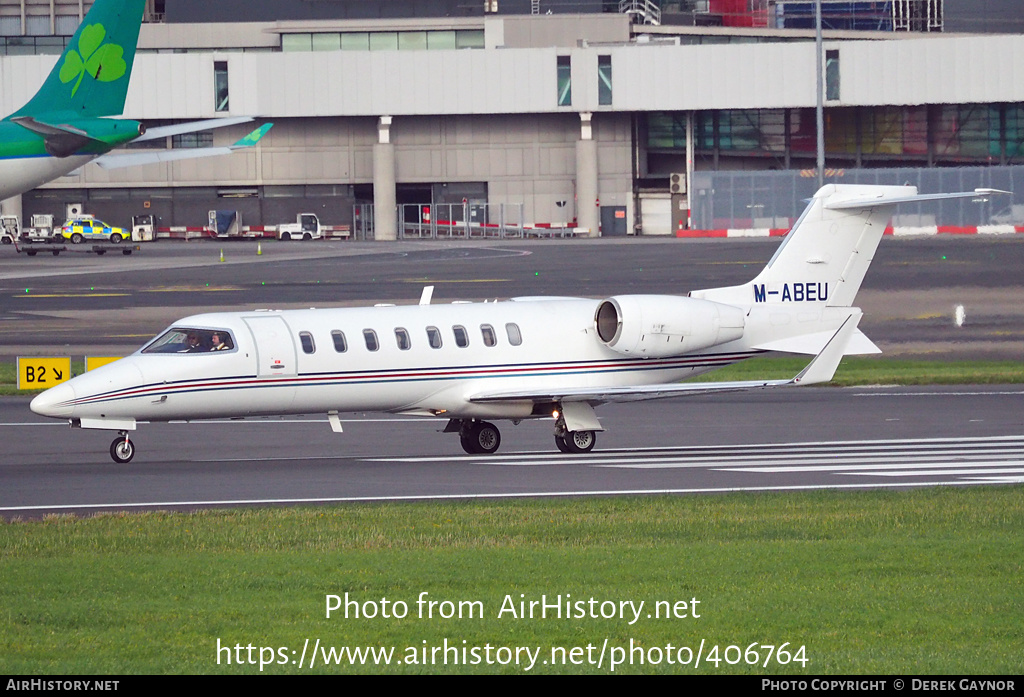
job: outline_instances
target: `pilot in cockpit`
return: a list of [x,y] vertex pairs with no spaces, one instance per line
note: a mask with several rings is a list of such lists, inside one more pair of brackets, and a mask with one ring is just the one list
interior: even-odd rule
[[210,351],[230,350],[230,346],[227,342],[225,336],[218,332],[214,332],[211,336],[211,346]]
[[204,349],[201,342],[200,336],[195,332],[190,332],[187,337],[185,347],[178,352],[196,352],[203,351]]

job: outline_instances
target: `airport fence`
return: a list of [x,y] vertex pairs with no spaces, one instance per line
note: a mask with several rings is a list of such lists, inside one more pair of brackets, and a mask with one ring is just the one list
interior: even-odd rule
[[[840,169],[826,170],[825,184],[915,185],[921,193],[969,191],[979,188],[992,188],[1012,192],[1012,196],[1003,196],[902,204],[893,220],[893,225],[908,227],[949,226],[1024,225],[1024,166],[994,166],[990,167],[862,169]],[[701,230],[765,228],[789,228],[806,206],[806,200],[813,196],[817,187],[815,171],[699,171],[694,173],[690,188],[691,198],[690,229]]]

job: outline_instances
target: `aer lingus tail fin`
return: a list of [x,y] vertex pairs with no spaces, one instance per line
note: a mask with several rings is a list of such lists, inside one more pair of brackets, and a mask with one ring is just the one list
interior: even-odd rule
[[117,115],[123,111],[145,4],[145,0],[96,0],[64,52],[37,93],[10,117],[52,115],[64,119]]

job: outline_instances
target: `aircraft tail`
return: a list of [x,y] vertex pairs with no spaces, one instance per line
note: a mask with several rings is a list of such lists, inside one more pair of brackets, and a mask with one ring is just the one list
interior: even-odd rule
[[[860,312],[853,304],[891,216],[899,203],[984,196],[1000,192],[990,189],[979,189],[971,192],[919,195],[914,186],[826,185],[818,191],[768,263],[755,278],[746,284],[690,292],[691,297],[740,307],[746,310],[744,339],[751,348],[816,355],[830,341],[839,325]],[[842,344],[845,354],[878,353],[877,347],[855,327]]]
[[917,188],[909,186],[826,185],[817,192],[764,269],[750,282],[745,285],[691,292],[691,296],[730,304],[753,305],[764,303],[822,304],[832,307],[851,307],[897,202],[917,197]]
[[969,192],[918,195],[914,186],[839,185],[829,184],[817,192],[767,265],[751,282],[743,285],[690,292],[692,297],[742,306],[774,304],[846,308],[852,306],[889,221],[897,205],[901,203],[947,199],[981,197],[1003,192],[991,189],[979,189]]
[[58,116],[62,119],[120,115],[123,111],[146,0],[96,0],[87,14],[62,55],[39,90],[24,106],[9,117],[38,116],[44,114]]

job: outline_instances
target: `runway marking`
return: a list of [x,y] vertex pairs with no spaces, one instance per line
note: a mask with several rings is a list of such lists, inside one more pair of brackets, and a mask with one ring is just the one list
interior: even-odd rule
[[25,293],[11,296],[11,297],[28,298],[84,298],[107,297],[122,297],[130,295],[129,293],[55,293],[47,294]]
[[[664,447],[643,447],[620,451],[598,451],[580,454],[563,454],[546,451],[530,451],[515,453],[498,453],[486,456],[472,455],[394,457],[371,458],[369,461],[423,463],[435,462],[474,461],[495,464],[508,460],[537,460],[541,461],[552,460],[558,463],[573,462],[599,464],[602,458],[613,457],[616,461],[640,455],[650,457],[652,462],[665,461],[668,457],[696,459],[700,456],[710,458],[712,453],[720,453],[733,459],[745,452],[751,452],[764,459],[767,452],[783,452],[788,451],[803,453],[814,448],[833,455],[838,450],[854,448],[865,451],[883,451],[891,454],[894,447],[901,447],[919,450],[923,448],[937,449],[955,445],[973,444],[980,447],[991,448],[1009,447],[1015,445],[1024,448],[1024,436],[991,436],[975,438],[889,439],[856,441],[813,441],[793,443],[774,443]],[[655,458],[660,453],[664,454],[662,458]],[[975,449],[963,452],[979,452]]]
[[217,286],[213,287],[207,286],[197,285],[195,286],[183,286],[161,287],[146,289],[142,289],[142,292],[149,293],[178,292],[231,292],[245,290],[241,287],[231,286]]
[[399,279],[399,282],[415,284],[441,284],[484,283],[504,283],[511,282],[512,279],[499,278],[489,279],[433,279],[429,280],[410,278],[405,279]]

